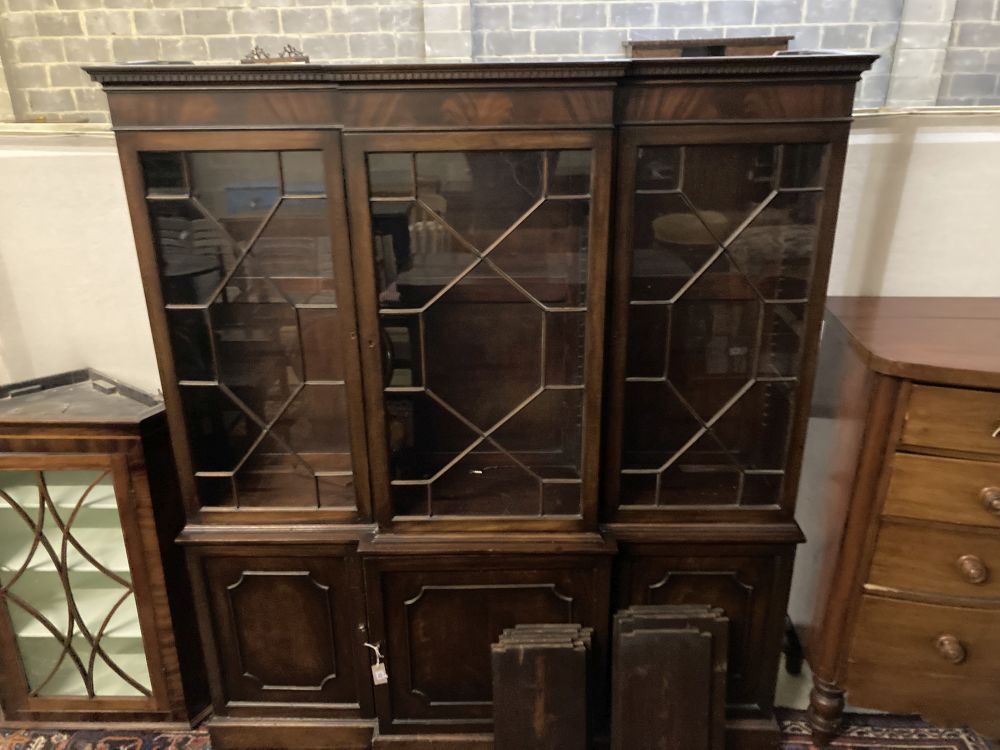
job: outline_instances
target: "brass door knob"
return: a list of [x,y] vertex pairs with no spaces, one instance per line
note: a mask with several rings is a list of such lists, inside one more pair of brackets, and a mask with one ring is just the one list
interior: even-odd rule
[[975,584],[981,584],[986,582],[989,577],[989,569],[980,557],[972,554],[967,554],[960,557],[957,562],[960,571],[965,579],[969,582]]
[[938,637],[935,642],[936,647],[939,653],[944,659],[953,664],[960,664],[965,661],[967,655],[964,647],[955,635],[945,634]]
[[986,510],[992,514],[1000,516],[1000,487],[986,487],[981,492],[981,499]]

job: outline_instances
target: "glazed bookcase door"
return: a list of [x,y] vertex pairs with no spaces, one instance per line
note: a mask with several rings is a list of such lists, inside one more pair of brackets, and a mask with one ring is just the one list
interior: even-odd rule
[[76,712],[144,712],[161,708],[164,692],[157,673],[156,640],[151,641],[150,604],[144,600],[146,586],[140,554],[134,547],[138,539],[124,458],[112,456],[6,456],[0,457],[0,660],[0,689],[9,718],[23,712],[71,711]]
[[596,487],[607,204],[608,138],[592,134],[463,134],[345,136],[345,155],[369,410],[373,487],[379,524],[399,527],[435,521],[435,527],[583,528],[596,526]]
[[143,205],[133,207],[149,305],[181,480],[191,512],[200,510],[202,520],[229,522],[317,519],[362,520],[367,514],[367,482],[356,355],[353,306],[340,180],[327,177],[340,172],[336,136],[297,133],[267,138],[236,133],[123,140],[126,177],[134,180]]
[[819,128],[768,126],[711,142],[690,128],[626,131],[620,151],[619,212],[615,281],[613,353],[606,481],[607,517],[611,520],[761,520],[789,510],[793,502],[812,375],[812,362],[824,296],[840,178],[834,151],[842,147],[841,134]]

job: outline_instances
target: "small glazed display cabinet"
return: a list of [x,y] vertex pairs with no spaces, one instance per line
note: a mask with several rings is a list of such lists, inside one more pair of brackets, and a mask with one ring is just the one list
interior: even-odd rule
[[187,725],[198,719],[208,700],[196,628],[192,628],[188,579],[183,557],[173,540],[184,525],[162,405],[148,396],[91,371],[81,371],[0,387],[0,717],[8,724],[98,722],[103,726],[137,721]]
[[810,713],[816,739],[824,743],[835,734],[846,699],[853,706],[924,715],[927,720],[947,726],[969,725],[988,737],[1000,738],[1000,534],[1000,299],[842,298],[830,301],[820,358],[820,369],[803,474],[804,485],[813,489],[800,499],[799,518],[808,539],[797,558],[790,612],[816,679]]
[[[187,519],[183,533],[212,693],[211,740],[219,747],[389,746],[490,747],[492,727],[490,644],[518,623],[576,623],[592,629],[601,703],[597,734],[607,736],[608,631],[612,612],[632,605],[690,603],[721,608],[731,623],[728,695],[732,746],[771,746],[778,740],[772,705],[793,554],[800,537],[793,510],[855,83],[873,56],[814,54],[554,64],[334,66],[108,66],[89,69],[107,92],[122,163]],[[382,649],[389,682],[373,686],[368,643]]]

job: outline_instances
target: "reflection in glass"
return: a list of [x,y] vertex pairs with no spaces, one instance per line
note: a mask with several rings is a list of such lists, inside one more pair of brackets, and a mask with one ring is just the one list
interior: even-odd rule
[[352,507],[354,496],[344,378],[343,333],[338,310],[322,151],[210,152],[144,155],[151,215],[173,354],[200,503],[242,507]]
[[368,154],[374,256],[381,317],[393,509],[398,516],[458,515],[503,516],[576,515],[580,513],[584,352],[589,232],[590,151],[483,151]]
[[448,225],[476,249],[483,251],[541,199],[543,186],[543,151],[469,151],[465,152],[429,152],[415,154],[417,197],[438,214],[446,212]]
[[624,425],[620,502],[627,506],[708,506],[769,505],[778,503],[798,383],[804,321],[816,250],[827,150],[823,144],[641,147],[638,152],[624,392]]
[[153,235],[157,250],[164,301],[168,304],[205,304],[214,294],[220,282],[236,263],[241,253],[232,239],[217,222],[209,217],[191,200],[150,201],[150,215]]
[[185,195],[188,191],[186,169],[182,155],[174,152],[147,152],[139,154],[146,185],[146,189],[149,194],[170,194]]
[[311,151],[290,151],[280,153],[281,175],[283,186],[284,195],[321,195],[325,193],[323,158],[321,152]]
[[697,214],[679,193],[645,194],[636,196],[635,220],[632,225],[633,239],[633,259],[631,275],[631,300],[670,300],[686,286],[719,251],[719,244],[706,222],[712,223],[714,214]]
[[636,180],[636,189],[641,190],[677,190],[680,184],[684,150],[682,147],[674,146],[655,147],[650,145],[638,148]]

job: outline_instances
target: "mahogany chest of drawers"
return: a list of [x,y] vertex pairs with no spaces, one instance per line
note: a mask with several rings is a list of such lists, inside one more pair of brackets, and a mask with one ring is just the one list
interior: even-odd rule
[[819,374],[804,466],[798,518],[808,538],[796,565],[790,610],[816,678],[810,710],[815,736],[822,743],[834,735],[846,698],[854,706],[918,714],[939,725],[970,725],[990,737],[1000,736],[1000,583],[996,572],[1000,563],[1000,346],[1000,299],[842,298],[829,302],[819,364]]

